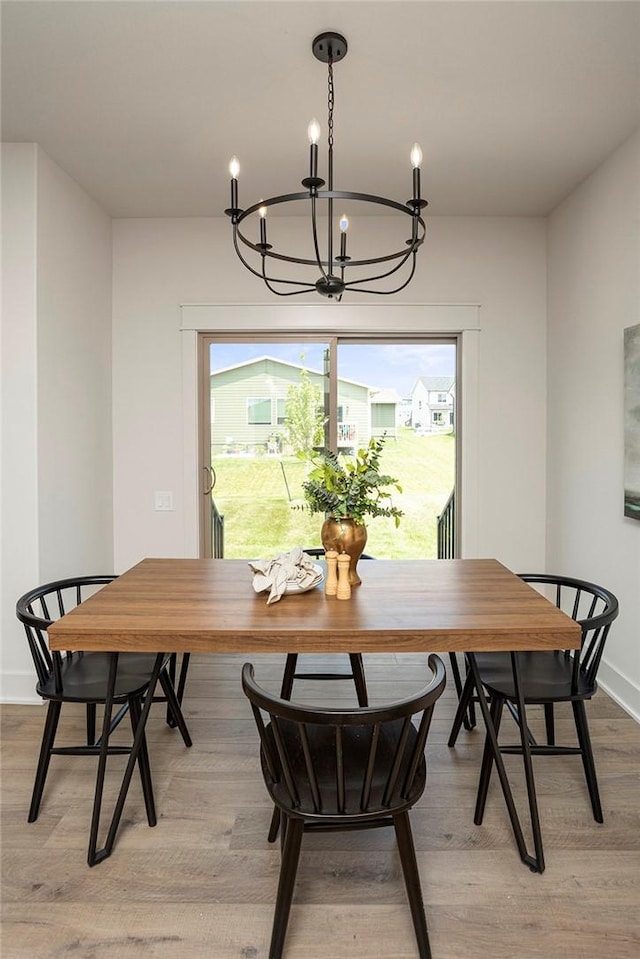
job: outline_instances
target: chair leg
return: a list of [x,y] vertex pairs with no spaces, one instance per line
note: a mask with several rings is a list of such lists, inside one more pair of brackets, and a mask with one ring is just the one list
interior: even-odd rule
[[274,806],[272,817],[267,839],[269,843],[274,843],[276,840],[279,832],[281,815],[279,807]]
[[297,664],[298,654],[287,654],[284,673],[280,693],[280,698],[289,701],[291,698],[295,672]]
[[168,708],[173,718],[175,724],[179,729],[186,747],[191,747],[192,741],[170,677],[166,669],[161,671],[159,678],[164,693],[167,700]]
[[462,683],[461,676],[456,653],[450,651],[449,656],[450,664],[458,699],[460,699],[462,692]]
[[[477,826],[482,823],[493,765],[493,755],[488,737],[487,735],[485,742],[476,802],[474,821]],[[494,694],[491,700],[490,711],[490,719],[497,739],[499,732],[505,699]]]
[[286,835],[281,865],[271,941],[269,951],[269,959],[281,959],[288,923],[300,852],[303,830],[303,821],[291,817],[286,824]]
[[48,770],[62,704],[55,701],[49,701],[47,711],[36,774],[28,818],[28,822],[34,822],[38,817],[40,805]]
[[96,703],[86,703],[86,718],[87,740],[87,745],[96,745]]
[[362,654],[349,654],[349,658],[357,695],[358,703],[360,707],[364,707],[368,706],[368,698],[363,665]]
[[555,733],[554,710],[553,702],[544,704],[545,723],[547,740],[547,744],[551,746],[555,745]]
[[448,746],[451,747],[455,746],[459,732],[465,720],[467,710],[470,705],[475,688],[472,675],[469,671],[466,678],[462,691],[451,731],[448,741]]
[[[148,822],[150,826],[155,826],[157,822],[151,776],[149,757],[145,738],[141,744],[138,760],[138,766],[140,774]],[[141,708],[139,700],[135,697],[129,698],[129,711],[132,729],[134,737],[141,717]]]
[[409,815],[406,811],[393,816],[394,825],[407,894],[411,911],[420,959],[431,959],[431,954],[427,926],[413,839],[409,819]]
[[603,823],[603,816],[591,743],[584,700],[572,701],[575,724],[581,751],[581,755],[594,818],[599,823]]

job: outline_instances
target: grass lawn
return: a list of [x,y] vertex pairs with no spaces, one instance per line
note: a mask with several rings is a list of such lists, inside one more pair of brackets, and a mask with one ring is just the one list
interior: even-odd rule
[[[320,528],[324,518],[319,514],[312,515],[305,510],[301,487],[305,477],[305,464],[295,458],[266,456],[249,457],[216,455],[212,460],[217,476],[214,501],[225,520],[225,557],[230,558],[265,558],[296,546],[320,546]],[[397,529],[393,520],[382,517],[369,520],[366,551],[379,558],[435,558],[437,550],[437,519],[453,487],[455,471],[455,437],[449,433],[417,437],[412,429],[400,429],[398,441],[388,440],[381,458],[382,471],[399,479],[404,491],[393,496],[393,502],[405,512]]]

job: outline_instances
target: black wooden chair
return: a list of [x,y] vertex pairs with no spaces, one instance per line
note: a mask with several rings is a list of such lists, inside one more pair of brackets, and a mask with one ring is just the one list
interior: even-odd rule
[[445,668],[439,657],[431,655],[428,663],[433,675],[429,685],[408,699],[385,706],[347,709],[321,709],[291,703],[268,694],[255,682],[252,664],[244,664],[242,675],[243,690],[250,701],[260,737],[262,770],[267,788],[281,819],[282,862],[268,959],[281,959],[297,871],[303,831],[351,830],[394,825],[405,883],[421,959],[431,959],[428,932],[408,812],[423,794],[426,780],[425,744],[434,707],[445,686]]
[[[48,647],[47,630],[54,620],[68,612],[101,587],[116,579],[113,575],[69,578],[42,585],[23,595],[16,603],[16,615],[24,625],[37,676],[36,692],[49,702],[28,818],[29,823],[37,819],[50,762],[51,755],[100,755],[102,738],[96,738],[96,706],[105,703],[110,666],[110,654],[99,652],[51,652]],[[150,683],[156,659],[154,654],[120,653],[118,658],[114,702],[122,705],[109,726],[109,736],[128,712],[134,736],[141,714],[142,701]],[[86,743],[70,746],[55,746],[56,733],[63,703],[86,704]],[[172,724],[178,726],[186,747],[192,743],[169,673],[171,654],[167,653],[159,677],[164,695],[156,699],[166,701]],[[148,821],[150,826],[157,824],[147,747],[144,738],[138,760]],[[91,866],[96,844],[98,821],[92,823],[89,859]],[[108,754],[129,754],[132,747],[127,745],[108,745]],[[99,799],[97,793],[102,787],[97,784],[95,802]]]
[[[538,651],[518,653],[524,704],[544,706],[547,744],[539,745],[528,727],[525,731],[533,756],[577,755],[581,756],[594,817],[597,822],[602,822],[603,818],[586,714],[585,702],[597,692],[596,677],[611,625],[618,615],[618,602],[615,596],[605,588],[582,580],[547,574],[520,574],[521,579],[553,593],[554,604],[580,624],[582,631],[581,650]],[[505,705],[519,725],[510,653],[477,653],[476,659],[481,680],[491,702],[491,719],[498,734]],[[579,746],[555,745],[554,703],[571,702]],[[449,739],[449,746],[454,746],[468,706],[476,698],[472,675],[468,672]],[[485,743],[476,810],[476,822],[482,821],[493,763],[490,747]],[[522,755],[522,745],[500,745],[500,752]]]
[[[364,707],[368,705],[368,698],[362,657],[360,653],[349,654],[350,672],[297,672],[298,654],[291,653],[287,654],[280,695],[282,699],[289,700],[291,699],[294,680],[353,680],[359,705]],[[303,551],[313,557],[324,557],[325,552],[323,548],[310,548]],[[362,554],[360,559],[369,560],[375,558],[367,554]]]

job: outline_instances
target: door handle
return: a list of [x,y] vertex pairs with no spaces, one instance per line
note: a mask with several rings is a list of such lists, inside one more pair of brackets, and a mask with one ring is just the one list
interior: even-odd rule
[[203,491],[203,495],[207,496],[211,493],[215,485],[216,478],[215,473],[212,468],[205,466],[204,465],[203,469],[206,475],[205,485],[205,489]]

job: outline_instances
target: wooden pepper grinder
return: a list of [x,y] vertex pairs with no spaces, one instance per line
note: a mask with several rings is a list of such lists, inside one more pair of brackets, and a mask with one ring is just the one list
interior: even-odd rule
[[350,557],[346,552],[338,555],[337,560],[338,570],[337,599],[350,599],[351,595],[351,587],[349,579],[349,571]]
[[325,584],[325,595],[336,596],[338,585],[337,566],[338,554],[336,550],[326,550],[325,557],[327,570]]

